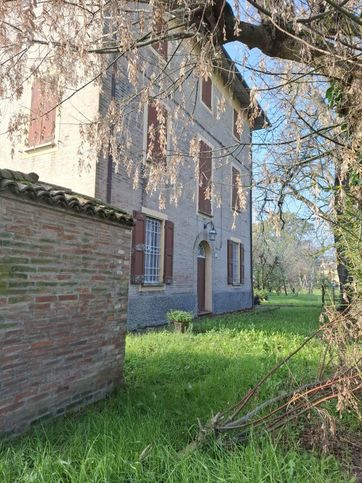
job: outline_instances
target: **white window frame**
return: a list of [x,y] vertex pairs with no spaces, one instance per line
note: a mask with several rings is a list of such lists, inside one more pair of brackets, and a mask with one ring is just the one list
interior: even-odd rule
[[[238,287],[242,286],[245,282],[245,275],[244,278],[244,282],[241,282],[240,277],[241,260],[240,259],[240,246],[243,245],[244,247],[244,255],[245,253],[245,246],[240,239],[232,237],[230,239],[233,244],[233,254],[232,252],[233,260],[233,269],[232,284],[230,284],[234,287]],[[234,269],[235,265],[234,264],[234,246],[238,247],[237,248],[237,262],[236,266],[237,270],[237,276],[235,279]],[[244,271],[245,269],[245,255],[244,257]]]
[[[147,281],[144,278],[143,287],[144,288],[163,287],[164,285],[163,281],[164,263],[165,232],[165,221],[169,218],[165,214],[149,208],[142,207],[141,212],[145,214],[146,216],[145,224],[147,224],[147,219],[152,219],[156,220],[160,222],[160,236],[159,259],[159,273],[158,280],[154,281]],[[144,271],[144,276],[146,276],[146,254],[145,252]],[[146,237],[145,239],[145,245],[146,243]]]
[[232,280],[232,285],[240,285],[240,243],[233,241],[232,242],[232,252],[233,250],[232,257],[233,270],[232,275],[233,275]]
[[144,266],[144,285],[154,285],[160,283],[161,255],[162,221],[156,218],[146,216],[145,221],[145,233]]
[[[61,111],[57,106],[56,108],[54,134],[54,140],[41,144],[34,146],[29,146],[25,143],[21,151],[23,159],[27,159],[32,158],[36,156],[45,155],[55,152],[59,149],[60,131],[60,123]],[[32,83],[33,82],[29,83],[27,88],[28,94],[30,100],[30,104],[28,109],[30,114],[31,110],[31,93]]]

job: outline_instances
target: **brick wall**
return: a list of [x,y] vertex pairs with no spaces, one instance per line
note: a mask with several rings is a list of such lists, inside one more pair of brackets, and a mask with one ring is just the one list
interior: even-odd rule
[[9,193],[0,193],[0,433],[17,432],[25,429],[32,423],[45,416],[57,415],[101,398],[122,381],[128,291],[130,232],[129,227],[33,202],[26,201]]

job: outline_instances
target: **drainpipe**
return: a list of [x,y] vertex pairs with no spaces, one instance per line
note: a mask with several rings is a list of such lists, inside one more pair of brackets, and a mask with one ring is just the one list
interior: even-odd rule
[[254,300],[253,277],[253,248],[252,225],[252,187],[253,175],[253,171],[252,144],[252,131],[250,131],[250,185],[249,206],[250,228],[250,265],[251,287],[251,291],[252,297],[251,308],[255,307],[254,306]]
[[[106,195],[106,199],[107,203],[111,204],[112,196],[112,186],[113,164],[113,158],[111,152],[111,146],[109,145],[108,159],[107,168],[107,174]],[[116,93],[116,84],[117,64],[115,61],[112,67],[111,82],[111,103],[115,99]],[[111,136],[113,136],[114,127],[113,124],[110,128]]]

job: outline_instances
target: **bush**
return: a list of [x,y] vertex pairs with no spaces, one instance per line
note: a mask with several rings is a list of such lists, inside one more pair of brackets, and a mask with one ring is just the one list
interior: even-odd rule
[[259,305],[262,301],[264,301],[268,300],[268,297],[269,295],[267,290],[261,290],[255,289],[254,292],[254,303],[255,305]]
[[194,317],[192,312],[180,310],[172,310],[166,313],[166,315],[169,322],[174,322],[172,321],[179,322],[192,322],[192,321]]

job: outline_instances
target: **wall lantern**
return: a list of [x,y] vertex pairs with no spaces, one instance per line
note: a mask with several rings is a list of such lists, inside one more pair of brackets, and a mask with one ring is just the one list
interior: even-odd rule
[[209,238],[209,239],[211,242],[215,241],[216,236],[217,234],[216,230],[212,221],[208,221],[210,222],[204,224],[204,228],[205,230],[208,226],[209,225],[211,226],[208,234]]

